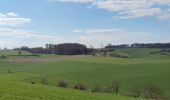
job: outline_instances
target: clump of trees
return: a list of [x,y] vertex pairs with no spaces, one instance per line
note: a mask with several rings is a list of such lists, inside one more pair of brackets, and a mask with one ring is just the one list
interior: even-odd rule
[[34,54],[51,54],[66,55],[78,55],[87,54],[88,52],[88,50],[86,46],[82,44],[74,43],[66,43],[62,44],[57,44],[59,45],[51,44],[46,44],[46,47],[45,48],[41,47],[32,48],[26,47],[25,46],[20,48],[16,48],[16,50],[21,50],[30,52]]
[[76,43],[64,43],[66,44],[62,44],[56,45],[54,47],[55,53],[61,55],[76,55],[87,54],[87,47],[84,45]]

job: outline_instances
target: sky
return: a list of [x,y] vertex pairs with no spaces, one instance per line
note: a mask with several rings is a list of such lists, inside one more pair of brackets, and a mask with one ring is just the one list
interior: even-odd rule
[[23,46],[36,47],[44,46],[47,43],[57,44],[62,43],[80,43],[84,44],[88,46],[99,47],[110,44],[121,44],[144,43],[151,43],[162,42],[160,43],[170,42],[170,0],[0,0],[0,48],[14,48]]

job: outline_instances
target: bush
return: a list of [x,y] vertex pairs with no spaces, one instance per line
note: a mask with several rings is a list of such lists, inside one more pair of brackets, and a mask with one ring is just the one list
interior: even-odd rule
[[93,90],[92,88],[92,92],[96,92],[103,93],[105,90],[105,88],[100,86],[95,86]]
[[12,73],[12,70],[10,69],[9,68],[8,73]]
[[5,55],[1,54],[0,59],[5,59],[7,57]]
[[117,53],[110,53],[109,55],[110,57],[119,58],[130,58],[130,56],[125,54]]
[[69,85],[68,84],[66,81],[62,80],[61,79],[58,83],[58,86],[61,87],[65,88]]
[[35,81],[31,81],[31,84],[36,84],[36,82]]
[[87,90],[87,86],[86,86],[83,84],[76,84],[74,87],[74,89],[82,90],[83,91]]
[[140,97],[142,93],[142,91],[140,87],[135,87],[131,89],[127,95],[127,96],[134,97]]
[[118,93],[120,85],[118,81],[113,81],[111,86],[108,87],[106,92],[111,93],[119,94]]
[[157,86],[150,83],[148,83],[144,88],[144,96],[145,98],[149,98],[159,100],[163,100],[164,98],[164,92],[160,90]]

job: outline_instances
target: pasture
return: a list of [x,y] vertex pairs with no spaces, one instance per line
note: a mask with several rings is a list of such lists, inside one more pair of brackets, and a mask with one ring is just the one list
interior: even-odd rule
[[[160,49],[115,49],[117,50],[112,52],[117,52],[124,53],[128,55],[132,56],[132,58],[122,58],[102,57],[86,56],[88,55],[80,56],[66,56],[50,55],[46,55],[32,56],[27,52],[24,52],[24,55],[30,55],[30,56],[16,56],[18,51],[11,51],[4,54],[8,58],[0,60],[0,76],[1,74],[0,81],[0,90],[1,98],[12,98],[18,100],[24,98],[19,94],[22,94],[25,98],[25,100],[36,97],[35,100],[51,98],[51,100],[56,100],[56,98],[63,100],[113,100],[111,99],[120,100],[133,100],[133,98],[130,98],[117,95],[117,96],[106,94],[91,94],[87,92],[84,93],[77,91],[71,89],[76,83],[82,83],[86,84],[90,88],[91,88],[97,85],[103,86],[107,86],[114,80],[120,81],[120,93],[124,93],[134,86],[141,86],[149,82],[153,83],[163,89],[167,95],[170,95],[170,77],[169,79],[170,73],[170,56],[166,55],[154,55],[149,53]],[[58,80],[66,80],[69,84],[70,89],[65,89],[57,88],[56,85]],[[48,82],[47,86],[41,84],[41,79],[45,78]],[[34,81],[38,84],[34,85],[30,84],[31,81]],[[7,70],[11,70],[12,72],[10,75]],[[30,93],[31,91],[35,91],[35,93]],[[2,87],[3,84],[6,87]],[[20,92],[13,93],[17,91],[16,90]],[[66,93],[68,95],[65,98]],[[32,61],[28,59],[33,59]]]

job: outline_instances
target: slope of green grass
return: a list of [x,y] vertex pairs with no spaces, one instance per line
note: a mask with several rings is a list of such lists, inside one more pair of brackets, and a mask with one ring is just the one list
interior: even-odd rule
[[129,48],[127,49],[116,49],[115,48],[116,52],[118,52],[116,51],[124,53],[132,57],[137,58],[156,58],[160,59],[165,58],[163,59],[169,58],[170,60],[170,56],[166,55],[155,55],[150,53],[153,52],[162,50],[158,48],[159,49],[155,48]]
[[151,62],[147,61],[147,63],[135,61],[135,62],[125,61],[128,59],[119,59],[115,59],[119,62],[117,63],[100,63],[100,58],[98,61],[96,57],[96,60],[92,62],[91,58],[89,63],[87,60],[83,61],[81,59],[74,61],[49,62],[43,63],[41,62],[37,63],[6,63],[0,64],[0,73],[4,73],[8,71],[8,69],[10,69],[14,72],[28,72],[44,76],[54,85],[57,80],[62,79],[67,80],[71,84],[79,83],[79,82],[87,84],[88,86],[101,85],[106,86],[110,84],[113,80],[118,80],[121,84],[121,89],[122,91],[127,90],[132,87],[136,85],[141,85],[145,84],[149,82],[152,82],[164,89],[169,95],[170,93],[170,88],[169,86],[170,82],[169,78],[170,72],[169,74],[170,69],[169,64],[170,66],[170,61],[158,61],[158,59],[152,60],[151,61]]
[[[95,85],[107,86],[114,80],[118,80],[120,83],[120,88],[121,92],[124,92],[137,85],[141,86],[149,82],[151,82],[158,86],[164,90],[166,94],[170,95],[170,86],[169,88],[170,80],[170,56],[162,55],[154,55],[149,53],[155,51],[160,50],[158,49],[116,49],[115,53],[116,52],[121,52],[128,55],[133,56],[133,58],[127,58],[123,59],[123,58],[100,57],[85,56],[81,58],[76,58],[67,60],[52,62],[44,62],[16,63],[0,63],[0,74],[8,72],[9,68],[12,72],[16,73],[21,72],[26,72],[38,75],[35,77],[29,77],[22,81],[29,83],[27,82],[29,82],[33,80],[37,81],[39,84],[42,78],[46,78],[48,81],[50,86],[48,87],[56,85],[57,80],[61,80],[61,79],[65,80],[69,82],[69,86],[72,87],[77,83],[83,83],[87,85],[91,88]],[[55,57],[59,57],[61,56],[51,55],[40,55],[39,57],[49,58]],[[23,86],[21,89],[24,88]]]
[[32,84],[21,81],[27,78],[34,77],[37,75],[26,73],[13,73],[11,74],[1,74],[0,79],[0,100],[143,100],[145,99],[137,98],[131,98],[123,96],[116,95],[110,94],[96,94],[88,92],[85,92],[74,90],[70,88],[65,89],[52,86],[48,86],[39,84]]

